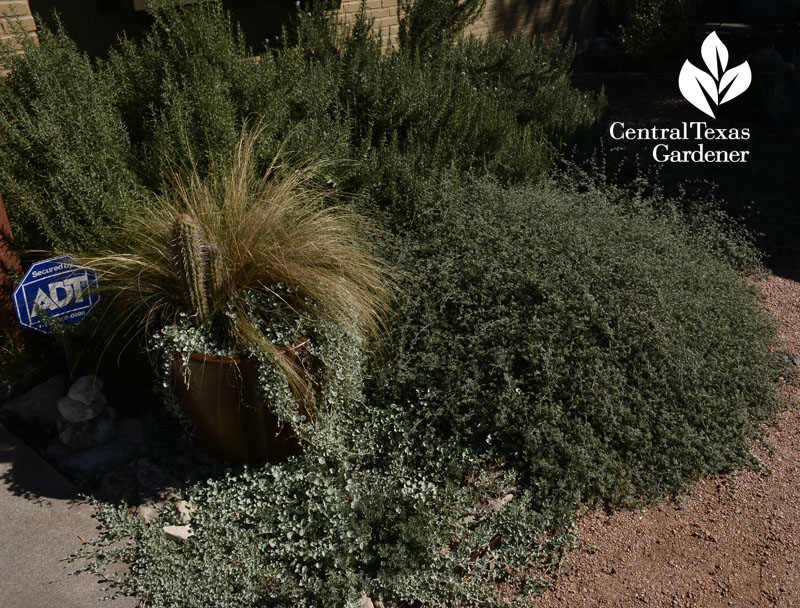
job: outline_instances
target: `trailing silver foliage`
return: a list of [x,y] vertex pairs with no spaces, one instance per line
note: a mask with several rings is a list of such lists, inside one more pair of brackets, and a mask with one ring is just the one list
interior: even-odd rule
[[[197,328],[186,313],[181,313],[177,324],[166,326],[154,335],[150,343],[150,350],[156,354],[165,404],[179,419],[182,415],[172,388],[173,361],[178,357],[183,364],[181,369],[186,383],[190,381],[189,359],[192,353],[222,357],[247,357],[257,362],[259,385],[264,402],[284,422],[292,424],[299,436],[310,442],[317,442],[339,426],[345,408],[363,402],[363,379],[365,358],[362,348],[362,338],[350,327],[345,327],[331,320],[315,319],[296,311],[292,314],[286,310],[285,302],[291,290],[279,284],[266,293],[248,295],[255,309],[276,311],[268,318],[251,318],[271,343],[291,345],[301,336],[311,339],[305,351],[320,362],[314,381],[319,387],[319,398],[314,411],[319,414],[313,423],[302,414],[285,373],[272,357],[254,345],[243,351],[223,342],[210,330]],[[236,312],[228,311],[234,321]],[[313,305],[308,301],[309,310],[313,310]]]

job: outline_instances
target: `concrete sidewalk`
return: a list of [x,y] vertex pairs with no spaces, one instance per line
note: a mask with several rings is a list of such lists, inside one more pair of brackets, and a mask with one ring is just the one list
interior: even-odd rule
[[94,575],[87,573],[69,577],[77,566],[63,560],[81,546],[80,536],[86,539],[97,536],[97,520],[91,518],[94,510],[90,504],[79,501],[76,488],[29,447],[0,425],[0,608],[88,608],[96,606],[112,608],[132,608],[138,604],[135,598],[119,598],[110,602],[98,603],[107,593]]

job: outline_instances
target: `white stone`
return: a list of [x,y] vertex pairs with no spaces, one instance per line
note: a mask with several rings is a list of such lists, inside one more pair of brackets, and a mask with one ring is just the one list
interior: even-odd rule
[[81,401],[74,400],[69,397],[64,397],[58,401],[58,409],[60,414],[67,420],[71,422],[84,422],[95,418],[101,414],[107,403],[107,399],[102,393],[92,403],[88,404]]
[[[66,458],[60,463],[59,467],[73,475],[89,476],[104,473],[118,466],[124,465],[140,453],[144,444],[144,428],[141,420],[134,418],[128,418],[120,421],[114,438],[108,443],[85,450],[81,450]],[[133,470],[130,475],[136,475]]]
[[514,495],[510,493],[499,498],[490,500],[489,503],[489,507],[497,511],[501,509],[507,504],[513,500]]
[[82,377],[75,381],[69,390],[68,397],[73,400],[82,402],[88,405],[97,399],[103,387],[103,381],[95,376],[91,375],[87,375]]
[[374,608],[374,604],[370,597],[366,595],[366,593],[362,591],[361,594],[359,608]]
[[191,519],[192,515],[196,512],[195,508],[190,506],[187,501],[183,500],[179,500],[175,505],[176,509],[179,513],[181,517],[182,521],[188,523]]
[[57,401],[63,396],[66,389],[67,380],[65,374],[53,377],[24,394],[6,402],[0,408],[3,413],[10,413],[25,421],[41,425],[49,430],[55,427],[58,416]]
[[59,440],[57,440],[47,448],[46,453],[49,459],[57,463],[75,454],[78,451],[65,445]]
[[152,500],[165,501],[170,500],[176,497],[176,489],[180,487],[180,482],[168,474],[160,467],[156,465],[146,458],[139,458],[136,462],[136,478],[139,489],[140,500]]
[[136,511],[136,515],[142,519],[145,523],[149,523],[154,520],[158,517],[159,513],[158,509],[153,506],[149,505],[140,505]]
[[183,525],[177,526],[175,525],[163,526],[163,531],[167,537],[177,541],[184,541],[194,536],[194,532],[189,525]]

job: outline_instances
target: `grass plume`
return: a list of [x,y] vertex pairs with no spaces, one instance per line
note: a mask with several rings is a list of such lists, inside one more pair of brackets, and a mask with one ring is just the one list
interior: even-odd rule
[[[290,297],[280,290],[287,312],[326,317],[348,326],[367,343],[383,336],[390,309],[392,286],[389,269],[370,251],[375,231],[364,218],[342,205],[330,204],[336,193],[316,186],[313,177],[319,165],[294,168],[282,165],[276,157],[264,172],[257,171],[255,153],[260,127],[245,129],[227,170],[214,170],[202,177],[197,170],[174,171],[168,189],[143,208],[114,251],[82,256],[80,262],[97,270],[103,291],[109,294],[108,312],[117,320],[134,321],[133,326],[148,335],[164,325],[175,322],[180,313],[187,313],[196,327],[206,329],[223,342],[243,350],[254,344],[279,362],[293,381],[292,366],[279,353],[284,344],[270,344],[259,329],[258,320],[267,320],[277,311],[253,309],[251,293],[275,292],[279,285],[289,288]],[[176,253],[187,227],[191,227],[192,265]],[[201,285],[186,276],[189,265],[200,277]],[[204,302],[197,304],[198,294],[203,294]]]

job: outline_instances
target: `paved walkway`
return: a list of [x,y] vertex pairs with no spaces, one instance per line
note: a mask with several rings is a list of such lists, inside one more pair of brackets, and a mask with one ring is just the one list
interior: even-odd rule
[[97,521],[92,518],[93,506],[79,501],[77,490],[34,451],[0,425],[0,608],[90,608],[94,605],[105,608],[133,608],[137,603],[134,598],[119,598],[111,602],[98,603],[106,593],[96,577],[87,573],[70,577],[76,566],[63,560],[79,548],[81,541],[79,537],[90,538],[97,534]]

